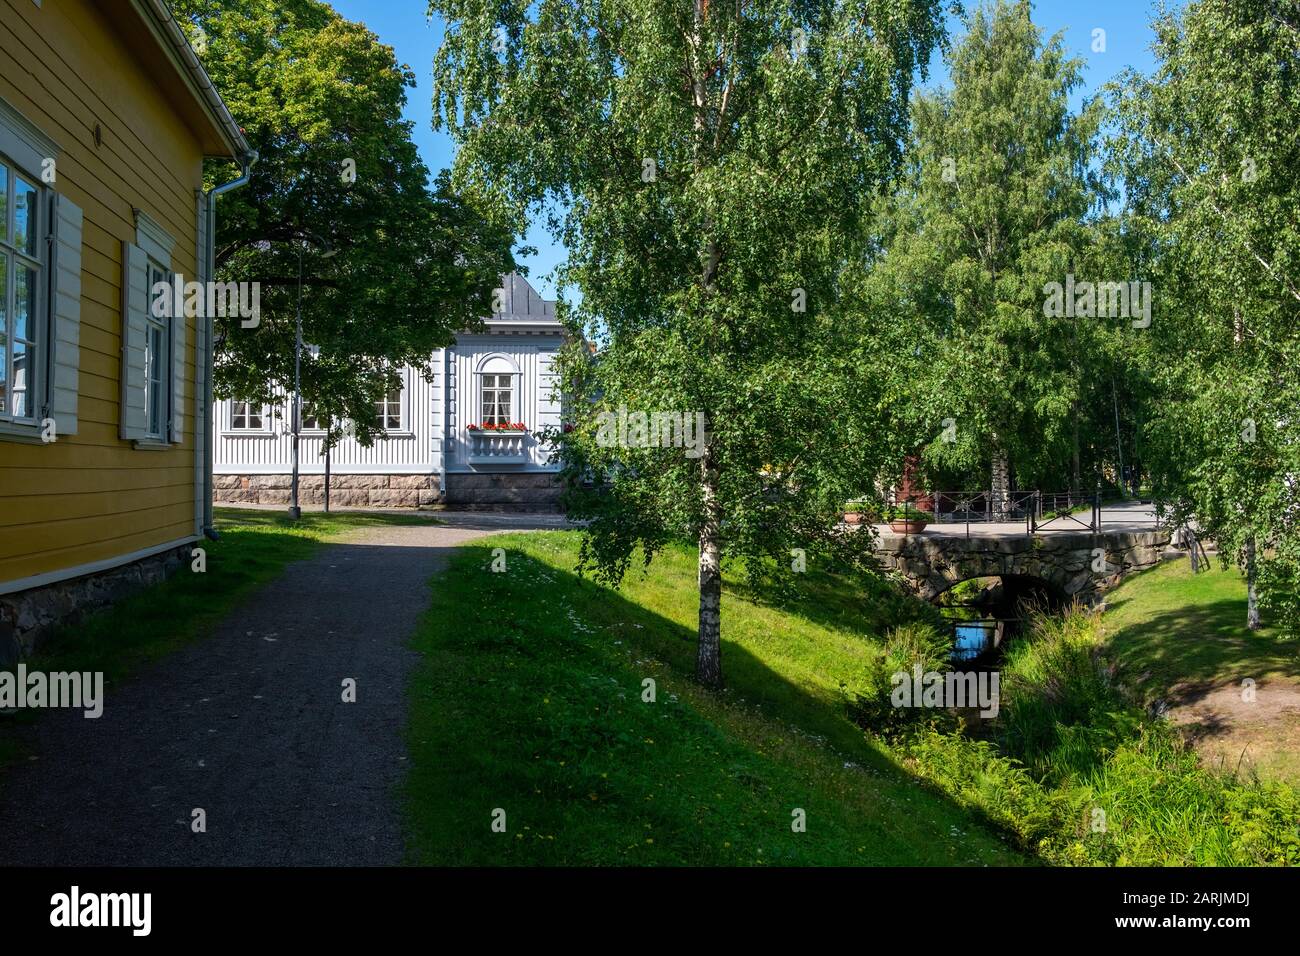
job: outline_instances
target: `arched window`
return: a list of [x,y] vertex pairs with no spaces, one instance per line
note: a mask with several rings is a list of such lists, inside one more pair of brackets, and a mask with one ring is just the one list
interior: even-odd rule
[[477,381],[476,398],[478,405],[477,424],[503,425],[519,421],[521,417],[520,387],[521,375],[515,363],[507,356],[499,353],[487,356],[480,361],[476,374]]

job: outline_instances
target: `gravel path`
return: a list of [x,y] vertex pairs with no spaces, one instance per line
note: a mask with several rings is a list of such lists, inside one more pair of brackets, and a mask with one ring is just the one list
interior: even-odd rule
[[[406,645],[430,599],[426,583],[457,545],[495,531],[555,526],[563,521],[515,516],[454,515],[447,525],[366,528],[294,565],[239,606],[211,636],[151,666],[126,683],[107,690],[103,717],[85,720],[79,711],[50,711],[35,726],[35,759],[10,768],[0,792],[0,865],[382,865],[402,862],[403,844],[397,787],[403,776],[407,681],[418,656]],[[206,833],[191,832],[192,810],[206,811]],[[343,679],[356,680],[356,703],[342,703]]]

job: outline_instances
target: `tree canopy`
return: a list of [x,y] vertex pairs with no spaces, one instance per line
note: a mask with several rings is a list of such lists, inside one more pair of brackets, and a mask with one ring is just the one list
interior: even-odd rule
[[[747,4],[648,0],[541,0],[532,4],[485,5],[469,0],[433,0],[429,7],[447,20],[446,37],[434,63],[436,116],[458,140],[456,181],[499,198],[522,221],[543,212],[568,249],[561,282],[582,294],[565,316],[575,334],[564,364],[573,429],[558,436],[574,515],[589,518],[583,565],[616,582],[638,554],[649,560],[670,537],[686,535],[700,543],[699,678],[719,684],[718,621],[723,559],[746,558],[748,567],[791,567],[799,552],[846,542],[830,532],[846,497],[889,466],[889,444],[879,425],[880,380],[836,317],[846,256],[861,246],[872,201],[898,168],[912,80],[942,36],[938,3],[930,0],[762,0]],[[698,449],[601,440],[602,414],[620,411],[699,415],[706,436]],[[594,362],[582,343],[592,338],[602,343]]]
[[[303,392],[319,419],[330,422],[334,440],[349,420],[363,443],[375,434],[374,402],[401,382],[397,375],[405,364],[426,370],[433,351],[491,312],[491,292],[512,267],[512,233],[470,196],[453,191],[444,174],[431,183],[401,112],[415,77],[365,26],[347,21],[317,0],[174,0],[173,6],[211,77],[260,156],[247,186],[220,199],[216,243],[217,279],[261,283],[261,324],[246,329],[237,321],[220,322],[217,331],[216,387],[219,395],[271,402],[277,388],[292,388],[299,263],[301,253],[303,338],[320,349],[319,357],[302,361]],[[234,176],[225,166],[209,170],[209,185]]]
[[1300,344],[1300,183],[1295,175],[1300,166],[1300,19],[1294,5],[1267,0],[1197,0],[1180,13],[1164,12],[1154,22],[1158,68],[1150,78],[1131,71],[1113,87],[1117,132],[1112,142],[1114,167],[1127,186],[1124,224],[1132,250],[1152,269],[1161,301],[1160,319],[1153,324],[1153,371],[1161,389],[1148,435],[1158,496],[1171,505],[1174,522],[1192,519],[1217,542],[1222,556],[1242,562],[1255,585],[1256,557],[1263,604],[1278,611],[1280,625],[1300,629]]
[[913,105],[905,175],[888,202],[875,252],[866,262],[860,313],[894,310],[906,318],[880,346],[897,355],[908,371],[895,407],[923,450],[930,476],[968,475],[979,470],[981,487],[1005,485],[1011,470],[1022,485],[1077,490],[1093,473],[1079,428],[1111,417],[1116,358],[1124,352],[1115,339],[1132,331],[1127,324],[1094,315],[1046,315],[1045,286],[1077,274],[1078,281],[1130,280],[1126,264],[1106,260],[1104,243],[1089,222],[1105,193],[1093,163],[1102,107],[1094,100],[1073,114],[1067,98],[1081,83],[1081,61],[1066,56],[1061,35],[1045,38],[1031,19],[1028,1],[976,8],[951,56],[951,87],[917,96]]

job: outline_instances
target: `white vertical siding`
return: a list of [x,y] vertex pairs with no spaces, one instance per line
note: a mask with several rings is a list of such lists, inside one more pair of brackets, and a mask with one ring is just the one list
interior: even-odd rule
[[[403,428],[377,440],[368,449],[353,439],[345,439],[332,450],[331,470],[338,473],[388,473],[419,474],[436,472],[439,464],[435,455],[441,440],[441,418],[442,364],[438,358],[434,366],[434,379],[431,383],[415,368],[404,369],[403,410]],[[272,415],[265,420],[263,432],[231,432],[231,401],[218,401],[214,409],[216,432],[214,471],[219,474],[282,474],[291,470],[292,452],[289,411],[290,402],[287,396],[279,403],[279,418]],[[304,474],[324,474],[323,437],[305,431],[300,437],[300,472]]]
[[445,349],[437,349],[430,364],[434,372],[434,379],[429,388],[429,420],[427,440],[429,468],[430,472],[439,472],[443,466],[445,411],[447,384],[445,380],[447,362]]
[[[332,452],[331,468],[336,473],[414,474],[500,470],[513,472],[553,471],[548,449],[536,438],[539,431],[561,425],[561,405],[556,390],[553,360],[564,339],[563,327],[555,320],[555,303],[543,300],[521,275],[503,276],[504,310],[486,319],[489,332],[459,335],[455,346],[432,355],[432,380],[409,368],[404,371],[404,428],[364,448],[354,440],[344,440]],[[524,462],[495,465],[471,464],[467,427],[479,413],[477,366],[482,358],[493,353],[509,356],[520,373],[514,417],[527,425]],[[280,402],[280,417],[269,417],[262,433],[230,431],[231,401],[219,402],[214,410],[216,430],[214,471],[223,474],[283,474],[291,470],[291,444],[287,398]],[[323,474],[322,438],[304,432],[300,445],[300,472],[307,474]]]

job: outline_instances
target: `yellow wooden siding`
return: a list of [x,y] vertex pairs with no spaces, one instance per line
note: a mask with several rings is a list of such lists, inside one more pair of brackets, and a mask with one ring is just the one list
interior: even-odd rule
[[[196,425],[193,356],[195,320],[188,320],[183,443],[163,451],[139,450],[119,438],[122,241],[136,241],[134,207],[144,211],[176,239],[171,266],[188,280],[195,276],[195,190],[201,186],[202,160],[199,136],[178,116],[159,84],[178,82],[167,73],[161,49],[154,67],[142,66],[116,32],[136,25],[110,22],[89,0],[47,0],[39,7],[27,0],[0,0],[0,96],[60,146],[55,188],[84,210],[78,432],[49,446],[0,441],[0,582],[79,566],[188,537],[194,533],[194,446]],[[102,134],[99,147],[93,137],[97,124]]]

